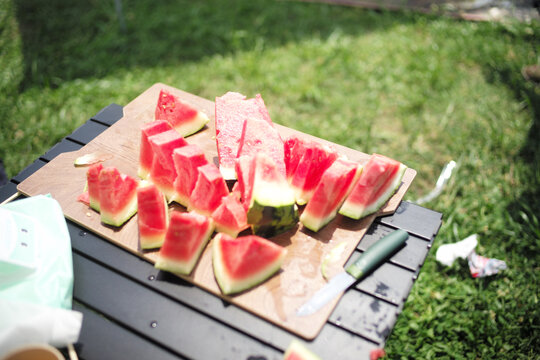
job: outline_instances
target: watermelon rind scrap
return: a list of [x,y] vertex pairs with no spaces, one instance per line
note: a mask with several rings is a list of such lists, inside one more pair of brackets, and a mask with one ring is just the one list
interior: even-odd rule
[[[249,289],[264,282],[280,270],[282,264],[287,252],[287,250],[271,241],[255,235],[250,235],[242,237],[234,238],[226,234],[219,233],[213,238],[212,251],[212,259],[215,278],[223,294],[228,295],[236,294]],[[255,252],[268,250],[277,255],[272,261],[248,276],[239,279],[235,279],[226,268],[224,258],[225,254],[222,251],[222,242],[233,242],[237,243],[250,244],[254,242],[256,246],[250,246],[251,253],[240,254],[236,253],[231,255],[241,262],[257,262],[260,266],[260,259]]]
[[295,339],[293,339],[287,348],[284,354],[283,360],[321,360],[321,358],[313,352],[307,348],[304,344]]
[[376,212],[388,201],[397,190],[401,184],[403,176],[407,168],[405,164],[400,164],[398,170],[391,179],[388,179],[385,184],[386,189],[377,199],[370,199],[370,203],[365,206],[346,201],[344,203],[339,210],[339,213],[350,218],[358,220],[358,219],[363,218]]

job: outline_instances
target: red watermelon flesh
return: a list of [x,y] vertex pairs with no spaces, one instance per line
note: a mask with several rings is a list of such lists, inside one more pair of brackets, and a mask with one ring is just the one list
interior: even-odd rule
[[161,192],[163,192],[169,202],[174,198],[174,184],[177,174],[175,168],[172,154],[175,149],[185,146],[187,143],[182,136],[173,129],[154,135],[148,138],[154,152],[154,158],[150,173],[149,180],[155,184]]
[[378,211],[382,206],[392,195],[400,185],[406,166],[397,161],[378,154],[373,154],[365,165],[360,178],[341,207],[339,213],[345,216],[355,219],[359,219]]
[[237,157],[238,158],[242,156],[253,156],[259,153],[264,153],[273,159],[279,172],[285,177],[286,173],[284,158],[284,147],[283,142],[279,134],[272,124],[266,121],[253,118],[248,118],[244,123],[240,140]]
[[165,90],[161,90],[158,99],[155,111],[155,120],[167,120],[177,132],[184,137],[186,137],[202,129],[209,120],[208,116],[204,113],[198,110],[178,97],[170,93]]
[[236,178],[235,171],[235,160],[237,156],[240,139],[245,120],[249,118],[264,120],[271,124],[271,119],[261,96],[258,93],[253,99],[247,99],[244,95],[233,92],[228,92],[220,97],[216,97],[215,106],[216,141],[219,160],[219,168],[226,180],[232,180]]
[[221,203],[223,197],[229,194],[228,188],[218,168],[212,163],[208,163],[197,168],[197,180],[190,197],[190,210],[194,210],[206,216],[210,216],[217,208]]
[[100,210],[99,184],[99,175],[103,168],[103,166],[100,162],[96,164],[92,165],[87,169],[87,176],[88,198],[89,204],[91,208],[99,212]]
[[138,222],[139,235],[140,245],[142,249],[151,249],[161,247],[164,241],[168,223],[168,208],[166,200],[164,196],[154,184],[144,182],[137,190]]
[[286,168],[286,177],[289,182],[291,182],[299,162],[303,155],[305,151],[305,141],[301,138],[296,135],[291,135],[284,143],[284,160]]
[[290,184],[295,194],[296,201],[298,205],[304,205],[311,199],[312,195],[323,174],[338,157],[337,152],[327,146],[314,141],[304,143],[304,152],[295,170],[292,178]]
[[278,245],[271,241],[255,235],[249,235],[235,238],[223,233],[219,233],[213,238],[212,255],[214,274],[221,289],[224,294],[231,294],[240,292],[253,287],[267,280],[280,269],[286,254],[286,249]]
[[164,242],[159,252],[155,265],[156,268],[167,271],[187,275],[191,273],[200,257],[210,237],[214,230],[214,225],[212,219],[200,214],[193,212],[188,213],[172,210],[170,216],[170,221]]
[[362,167],[357,163],[339,157],[324,173],[315,190],[312,197],[306,206],[300,218],[303,225],[309,229],[316,232],[331,221],[336,216],[337,212],[352,188],[356,183],[362,171]]
[[103,223],[115,226],[120,226],[132,217],[137,211],[137,193],[138,181],[134,178],[125,174],[121,174],[117,168],[113,167],[104,167],[99,174],[99,196],[101,219]]
[[175,195],[173,200],[186,207],[190,207],[189,199],[197,180],[198,175],[197,168],[208,163],[208,162],[202,149],[198,146],[194,144],[188,144],[188,145],[178,148],[173,151],[173,160],[177,176],[174,182]]
[[246,156],[242,156],[237,159],[235,167],[236,172],[238,179],[236,184],[238,184],[238,191],[241,195],[240,199],[246,211],[248,210],[251,202],[252,193],[254,180],[255,171],[255,157]]
[[247,214],[245,209],[238,199],[232,194],[222,198],[221,204],[218,207],[212,214],[216,229],[217,232],[225,233],[233,237],[235,237],[242,231],[248,228],[247,219]]
[[159,120],[144,124],[141,128],[140,149],[139,155],[139,159],[138,176],[143,179],[147,179],[151,169],[154,156],[154,152],[148,140],[149,137],[171,129],[170,125],[167,121],[163,120]]

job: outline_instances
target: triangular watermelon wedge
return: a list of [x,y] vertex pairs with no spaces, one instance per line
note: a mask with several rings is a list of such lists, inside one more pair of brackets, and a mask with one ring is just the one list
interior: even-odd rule
[[171,125],[167,121],[163,120],[158,120],[148,123],[144,124],[141,128],[140,147],[139,153],[139,157],[138,176],[143,179],[147,179],[151,169],[154,157],[154,152],[151,145],[148,140],[149,137],[172,129]]
[[174,187],[174,182],[177,176],[172,155],[175,149],[185,146],[187,143],[182,136],[173,129],[148,137],[148,140],[151,145],[154,152],[154,158],[149,176],[149,180],[157,186],[161,192],[163,192],[169,202],[173,200],[175,194]]
[[132,217],[137,211],[137,195],[138,181],[134,178],[125,174],[121,174],[117,168],[113,167],[104,167],[99,174],[99,197],[101,220],[103,223],[114,226],[120,226]]
[[328,146],[323,145],[316,141],[305,142],[302,146],[304,152],[295,169],[290,182],[291,187],[295,194],[296,201],[298,205],[305,205],[311,198],[315,189],[323,174],[338,157],[338,153]]
[[359,219],[376,212],[381,208],[401,185],[402,178],[407,167],[399,162],[379,154],[373,154],[364,167],[360,178],[341,207],[339,213],[345,216],[355,219]]
[[237,198],[232,193],[230,195],[222,198],[221,203],[211,216],[214,221],[216,227],[216,231],[225,233],[233,237],[237,237],[240,232],[248,228],[246,210]]
[[159,252],[155,265],[156,268],[174,273],[187,275],[192,272],[202,253],[202,252],[214,230],[214,225],[212,219],[200,214],[193,212],[188,213],[172,210],[170,216],[170,220],[164,243]]
[[173,200],[186,207],[190,207],[190,197],[196,183],[198,175],[197,168],[200,166],[208,164],[208,162],[202,149],[197,144],[188,144],[188,145],[178,148],[173,151],[173,160],[175,167],[177,176],[174,182],[174,195]]
[[251,288],[267,280],[280,269],[286,254],[286,249],[278,245],[271,241],[255,235],[250,235],[234,238],[226,234],[219,233],[213,238],[212,251],[212,258],[215,277],[220,288],[224,294],[234,294]]
[[189,210],[194,210],[206,216],[211,216],[221,203],[223,197],[228,196],[229,192],[226,183],[217,167],[212,163],[208,163],[197,168],[197,180],[190,197],[190,206]]
[[305,207],[300,220],[305,227],[316,232],[331,221],[336,215],[338,210],[358,180],[362,171],[361,165],[355,162],[347,160],[339,157],[324,173],[315,190],[312,197]]
[[165,90],[161,90],[158,99],[155,111],[155,120],[167,120],[171,125],[181,136],[186,137],[197,132],[205,126],[209,121],[208,116],[203,112],[198,110],[191,105]]
[[137,190],[138,221],[139,237],[139,241],[141,249],[151,249],[161,247],[164,241],[169,219],[167,202],[164,196],[154,184],[143,180]]

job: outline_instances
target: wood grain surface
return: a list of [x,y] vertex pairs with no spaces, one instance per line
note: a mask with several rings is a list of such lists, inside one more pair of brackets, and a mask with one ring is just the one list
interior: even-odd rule
[[[288,252],[281,270],[266,282],[252,289],[233,296],[222,295],[213,275],[211,252],[212,240],[208,244],[192,274],[180,277],[222,298],[306,339],[312,339],[316,337],[340,298],[335,299],[313,315],[305,317],[295,316],[296,310],[326,283],[320,271],[322,261],[331,249],[340,243],[344,243],[340,259],[336,262],[337,268],[342,268],[377,215],[394,213],[417,172],[409,168],[405,173],[401,186],[396,193],[378,213],[358,221],[338,215],[331,223],[316,233],[304,228],[299,223],[294,229],[271,239],[286,248]],[[18,185],[18,191],[28,196],[48,193],[59,202],[66,217],[103,237],[152,263],[156,261],[157,251],[142,251],[139,246],[137,222],[136,215],[120,228],[111,227],[101,223],[99,214],[77,200],[77,196],[82,193],[85,187],[87,167],[74,167],[75,159],[83,155],[97,152],[109,154],[108,159],[103,162],[103,166],[115,166],[122,172],[136,177],[139,152],[140,126],[152,120],[160,89],[167,89],[207,114],[211,120],[203,130],[186,138],[187,142],[199,145],[204,151],[209,161],[218,164],[217,152],[215,139],[214,102],[157,82],[123,108],[125,116],[78,151],[61,154]],[[294,133],[331,145],[340,153],[363,164],[370,158],[367,154],[275,124],[284,139]],[[171,205],[170,209],[185,210],[182,206]]]

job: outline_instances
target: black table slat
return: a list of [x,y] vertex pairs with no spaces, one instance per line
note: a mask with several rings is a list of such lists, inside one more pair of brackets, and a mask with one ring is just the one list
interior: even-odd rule
[[78,143],[64,138],[56,144],[40,158],[45,161],[50,161],[60,154],[66,152],[71,152],[79,149],[83,146]]
[[[397,265],[402,266],[416,273],[421,268],[432,243],[413,235],[409,234],[409,237],[406,242],[404,247],[397,251],[394,255],[390,257],[389,261]],[[357,249],[363,252],[378,240],[395,230],[385,225],[374,223],[368,230],[357,247]],[[356,258],[354,253],[351,257],[352,261]]]
[[[357,289],[392,303],[398,306],[401,306],[408,295],[414,282],[413,277],[415,273],[395,265],[387,262],[383,264],[371,274],[355,285]],[[353,258],[352,256],[347,265],[352,262]]]
[[346,292],[340,300],[338,305],[331,315],[329,320],[336,325],[341,327],[372,341],[382,346],[397,320],[398,307],[370,295],[354,290]]
[[24,180],[42,167],[46,164],[46,162],[39,159],[38,159],[24,169],[18,174],[12,178],[12,181],[18,184]]
[[402,201],[394,214],[378,218],[377,221],[383,224],[402,229],[408,232],[431,241],[437,233],[442,222],[442,214],[407,201]]
[[[138,332],[155,342],[189,358],[208,359],[244,359],[250,356],[264,356],[268,358],[278,358],[282,355],[281,351],[275,349],[227,326],[167,297],[152,291],[148,291],[147,287],[130,280],[123,276],[94,262],[76,253],[73,256],[74,271],[77,275],[78,281],[74,282],[74,299],[90,307],[98,310],[106,316],[122,324],[133,331]],[[200,340],[211,337],[211,346],[205,346]]]
[[80,334],[78,342],[75,346],[79,359],[110,359],[112,354],[117,354],[117,359],[141,360],[156,359],[170,360],[179,359],[179,355],[168,351],[164,349],[160,346],[119,325],[79,303],[75,302],[72,309],[83,313],[83,320]]
[[108,106],[104,108],[94,116],[92,116],[92,119],[105,125],[110,126],[123,117],[123,106],[113,103]]
[[2,186],[0,186],[0,203],[8,199],[16,193],[17,193],[17,184],[11,181],[8,181],[7,183]]
[[89,120],[82,125],[78,128],[71,134],[67,136],[67,139],[77,142],[83,145],[88,144],[92,140],[98,135],[107,129],[108,129],[108,126],[92,120]]

